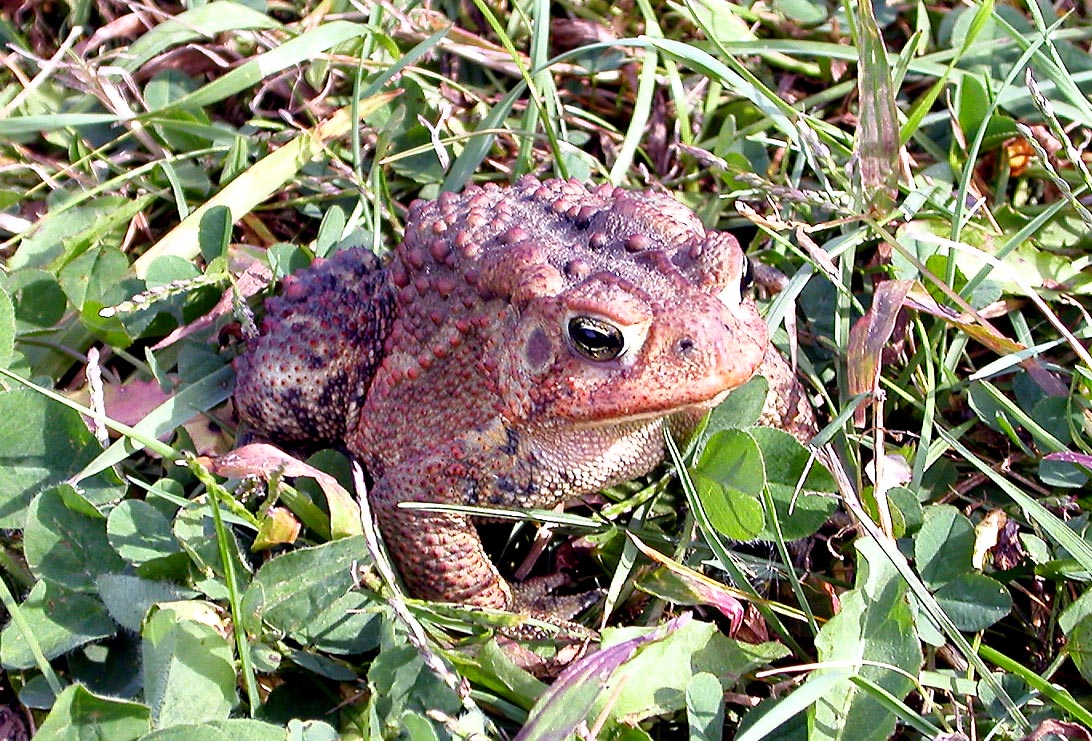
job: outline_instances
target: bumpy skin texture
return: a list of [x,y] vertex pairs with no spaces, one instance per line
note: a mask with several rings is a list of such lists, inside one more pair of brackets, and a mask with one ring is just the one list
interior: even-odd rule
[[388,548],[411,594],[424,598],[503,608],[513,607],[512,591],[486,556],[472,523],[466,517],[401,510],[399,502],[459,503],[520,508],[548,507],[647,472],[663,458],[662,425],[684,434],[729,391],[751,378],[768,352],[767,328],[741,288],[747,263],[733,236],[705,230],[695,215],[668,195],[527,178],[510,188],[476,187],[410,206],[406,237],[384,269],[363,249],[344,252],[286,280],[285,297],[269,301],[261,338],[239,364],[236,400],[240,416],[263,435],[284,443],[341,441],[364,462],[376,484],[368,496]]

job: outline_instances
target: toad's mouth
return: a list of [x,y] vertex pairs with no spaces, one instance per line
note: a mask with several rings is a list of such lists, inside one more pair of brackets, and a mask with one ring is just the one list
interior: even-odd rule
[[722,390],[706,400],[697,400],[681,405],[630,413],[622,413],[605,418],[597,419],[571,420],[568,424],[570,428],[585,430],[636,426],[645,423],[664,420],[680,414],[692,413],[703,414],[719,406],[738,386]]

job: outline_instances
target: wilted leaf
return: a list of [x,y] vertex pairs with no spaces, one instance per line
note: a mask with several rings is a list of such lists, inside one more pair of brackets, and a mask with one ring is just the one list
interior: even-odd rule
[[[850,332],[847,364],[849,391],[850,395],[873,393],[876,389],[883,360],[883,350],[890,338],[907,294],[913,285],[912,281],[901,280],[881,282],[875,289],[872,305],[866,314],[855,323]],[[854,416],[854,422],[859,427],[865,424],[865,407],[858,407]]]
[[674,583],[661,579],[650,578],[642,580],[639,586],[663,598],[685,605],[706,604],[717,608],[730,622],[729,634],[734,635],[743,616],[743,608],[737,596],[739,591],[717,582],[667,557],[642,543],[638,538],[632,536],[631,541],[647,557],[659,564],[675,579]]
[[332,476],[283,452],[274,446],[263,443],[254,443],[237,449],[214,459],[200,459],[209,469],[218,475],[229,477],[239,477],[247,475],[257,475],[267,479],[274,474],[296,477],[301,476],[314,479],[319,485],[326,497],[330,515],[331,534],[333,538],[343,538],[361,534],[360,510],[350,493]]

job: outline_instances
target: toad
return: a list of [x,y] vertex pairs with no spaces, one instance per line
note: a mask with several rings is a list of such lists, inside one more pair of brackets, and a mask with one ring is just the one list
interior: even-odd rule
[[239,362],[235,401],[241,418],[265,438],[285,444],[342,445],[363,462],[374,482],[368,498],[384,540],[410,594],[421,598],[506,609],[521,605],[488,557],[469,517],[400,508],[402,502],[463,504],[520,509],[550,507],[648,472],[664,458],[664,428],[685,437],[714,405],[754,375],[767,356],[768,331],[748,294],[749,263],[730,233],[706,230],[694,213],[667,194],[526,177],[511,187],[475,186],[410,206],[405,237],[385,266],[365,249],[344,250],[284,280],[283,297],[268,300],[261,335]]

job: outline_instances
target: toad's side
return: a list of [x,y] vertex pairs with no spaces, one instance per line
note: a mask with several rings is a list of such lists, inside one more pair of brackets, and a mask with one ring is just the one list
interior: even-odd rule
[[662,425],[684,434],[705,412],[755,373],[767,352],[767,329],[744,291],[746,260],[730,234],[706,231],[695,215],[668,195],[525,178],[512,188],[478,187],[411,206],[405,240],[384,269],[365,250],[349,250],[286,281],[285,296],[269,302],[262,336],[240,361],[236,400],[241,417],[261,434],[285,444],[342,442],[364,462],[375,482],[369,497],[386,544],[411,594],[424,598],[501,608],[513,606],[512,591],[489,560],[470,521],[462,516],[400,509],[400,502],[470,504],[516,508],[547,507],[647,472],[663,458]]

